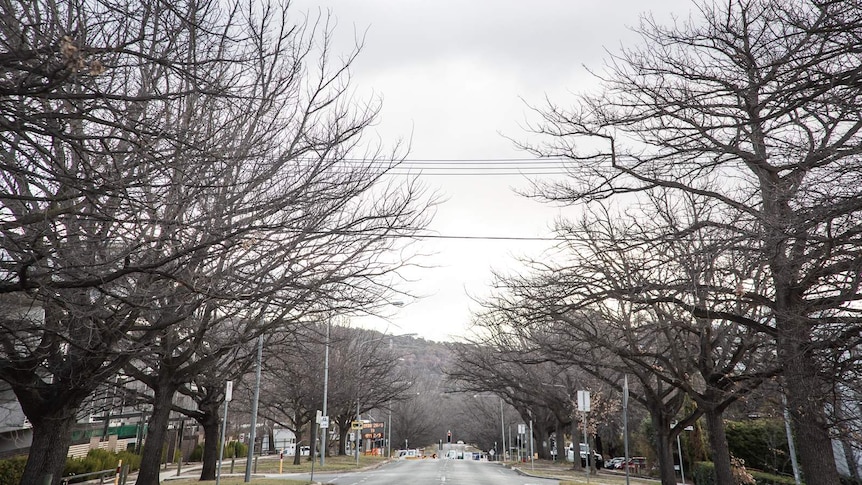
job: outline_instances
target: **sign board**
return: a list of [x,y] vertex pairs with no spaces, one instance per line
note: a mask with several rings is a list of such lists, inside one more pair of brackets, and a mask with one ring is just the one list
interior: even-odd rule
[[228,380],[227,382],[226,380],[225,397],[225,401],[229,403],[232,399],[232,394],[233,382],[232,380]]
[[319,423],[321,429],[328,429],[329,425],[329,417],[327,416],[321,416]]
[[381,422],[367,422],[363,423],[362,432],[362,438],[367,439],[375,440],[384,438],[385,423]]
[[363,425],[364,424],[360,421],[355,421],[355,420],[351,422],[351,429],[353,430],[357,430],[362,429]]
[[525,434],[526,434],[526,424],[518,424],[518,434],[522,435]]
[[590,412],[590,391],[579,390],[577,392],[577,396],[578,410],[582,412]]

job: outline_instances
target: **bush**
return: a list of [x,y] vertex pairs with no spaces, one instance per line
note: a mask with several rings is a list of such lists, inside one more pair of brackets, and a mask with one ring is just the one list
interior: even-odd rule
[[7,484],[20,483],[21,477],[22,477],[27,460],[27,456],[22,456],[3,460],[0,460],[0,483]]
[[788,475],[792,473],[792,463],[790,458],[784,424],[782,420],[768,419],[755,419],[743,421],[726,421],[726,432],[728,445],[733,455],[743,460],[748,467],[773,473]]
[[[714,466],[713,462],[695,462],[692,468],[692,479],[696,485],[717,485],[715,477]],[[756,485],[795,485],[795,481],[793,477],[772,474],[758,471],[748,470],[748,472],[755,480]]]
[[224,458],[234,458],[243,457],[247,456],[248,451],[248,447],[244,444],[240,442],[236,441],[229,441],[225,447],[224,454]]
[[113,470],[117,468],[121,459],[124,466],[128,465],[130,471],[135,471],[139,469],[141,460],[140,456],[125,450],[118,453],[114,453],[101,449],[95,449],[89,451],[86,457],[80,458],[67,458],[63,476],[77,475],[96,472],[106,470]]
[[712,462],[695,462],[692,466],[691,473],[693,481],[697,485],[715,485],[715,479],[714,466]]
[[757,485],[795,485],[795,479],[792,477],[770,474],[770,473],[755,471],[748,471],[755,479]]
[[203,453],[203,445],[198,443],[195,447],[189,457],[189,461],[194,462],[198,462],[202,461]]

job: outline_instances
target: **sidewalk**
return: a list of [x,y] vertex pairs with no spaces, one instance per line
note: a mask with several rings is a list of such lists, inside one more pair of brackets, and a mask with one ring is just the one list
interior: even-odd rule
[[[538,478],[550,478],[575,483],[588,483],[596,485],[625,485],[626,481],[624,474],[602,471],[597,474],[591,474],[588,479],[584,471],[572,469],[571,466],[563,466],[540,462],[534,462],[533,466],[529,463],[517,463],[509,465],[513,470],[522,475]],[[660,483],[660,480],[639,476],[630,476],[629,485],[655,485]]]

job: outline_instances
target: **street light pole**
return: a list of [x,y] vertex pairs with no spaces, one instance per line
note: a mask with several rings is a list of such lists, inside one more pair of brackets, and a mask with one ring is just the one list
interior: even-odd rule
[[505,429],[503,409],[503,399],[501,396],[500,400],[501,418],[501,437],[502,455],[499,459],[505,460],[505,455],[507,450],[506,448],[505,433]]
[[263,340],[263,333],[259,337],[258,345],[255,386],[252,404],[251,425],[249,436],[249,446],[244,480],[245,484],[251,481],[251,470],[254,454],[256,435],[256,426],[261,376]]
[[[325,342],[324,380],[323,403],[322,416],[328,421],[327,406],[328,402],[328,385],[329,363],[329,352],[330,336],[331,322],[330,318],[327,318],[327,322]],[[321,427],[321,451],[320,462],[322,468],[325,464],[325,460],[327,441],[328,427],[328,423],[326,428]]]
[[232,399],[232,393],[233,381],[226,381],[225,386],[224,411],[224,415],[221,432],[221,439],[219,452],[218,465],[216,476],[216,485],[220,485],[220,477],[223,459],[225,445],[226,429],[229,403]]
[[391,400],[390,398],[388,407],[389,407],[388,417],[387,434],[387,458],[391,459],[391,438],[392,416],[392,408]]
[[357,399],[356,421],[360,424],[359,425],[356,430],[356,438],[355,443],[356,447],[355,451],[356,465],[359,466],[359,451],[361,444],[361,430],[360,407],[360,403],[358,397]]

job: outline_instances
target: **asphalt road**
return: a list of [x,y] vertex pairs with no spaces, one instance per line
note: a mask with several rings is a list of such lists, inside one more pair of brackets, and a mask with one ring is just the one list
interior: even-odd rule
[[315,481],[339,485],[556,485],[559,481],[528,477],[494,463],[468,460],[438,459],[426,459],[424,460],[403,460],[391,462],[376,469],[357,472],[334,474],[315,474]]

